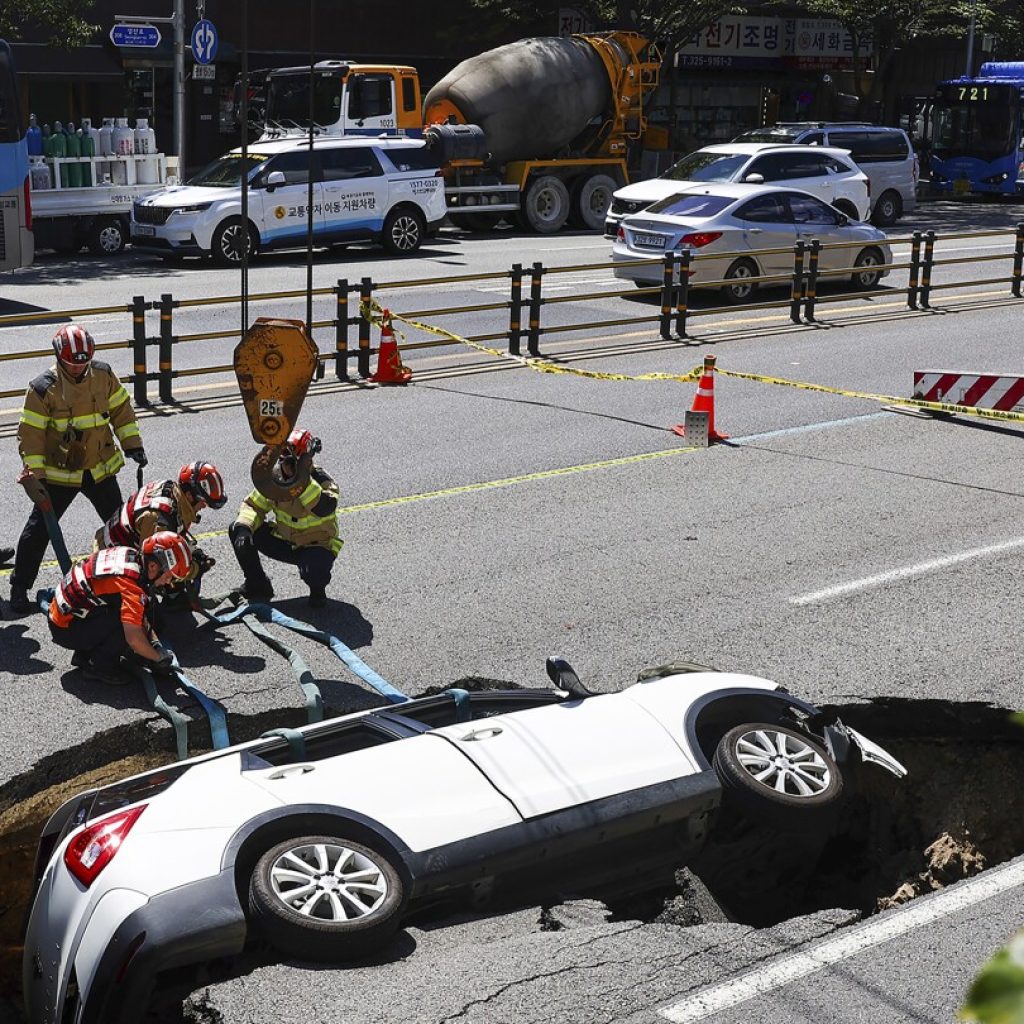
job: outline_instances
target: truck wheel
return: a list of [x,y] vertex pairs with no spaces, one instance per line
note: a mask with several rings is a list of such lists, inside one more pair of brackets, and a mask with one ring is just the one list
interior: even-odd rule
[[107,256],[116,254],[124,250],[127,240],[124,224],[118,217],[98,218],[90,229],[87,242],[90,252],[98,256]]
[[423,216],[416,208],[407,206],[394,209],[386,216],[382,234],[382,244],[390,254],[398,256],[410,255],[420,248],[425,234],[425,224]]
[[559,231],[566,223],[570,208],[569,193],[564,183],[558,177],[551,175],[544,175],[535,179],[530,185],[522,201],[521,215],[525,227],[538,233],[548,234]]
[[605,174],[596,174],[578,179],[572,190],[571,207],[569,217],[570,223],[577,228],[603,232],[607,213],[610,207],[614,191],[620,187],[613,178]]
[[246,241],[248,241],[248,253],[250,260],[257,250],[258,241],[251,226],[247,234],[239,217],[233,217],[222,222],[214,232],[212,243],[212,254],[214,261],[223,266],[235,266],[240,265]]

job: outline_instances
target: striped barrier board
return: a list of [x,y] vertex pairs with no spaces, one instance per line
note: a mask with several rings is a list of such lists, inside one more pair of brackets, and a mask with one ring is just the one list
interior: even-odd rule
[[1024,375],[996,374],[956,371],[921,370],[914,372],[913,398],[917,399],[1008,412],[1024,412]]

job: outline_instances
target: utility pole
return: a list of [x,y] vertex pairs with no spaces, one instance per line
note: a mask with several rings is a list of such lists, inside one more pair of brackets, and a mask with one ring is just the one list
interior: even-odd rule
[[173,19],[174,41],[174,136],[178,159],[178,179],[180,183],[185,180],[186,143],[185,84],[185,19],[184,0],[175,0]]
[[972,2],[967,38],[967,46],[965,75],[969,77],[973,75],[974,52],[975,32],[975,4]]

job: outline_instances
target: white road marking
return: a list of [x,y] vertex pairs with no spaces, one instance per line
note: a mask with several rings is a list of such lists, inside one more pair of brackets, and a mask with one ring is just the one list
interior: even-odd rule
[[773,991],[923,926],[977,904],[1024,883],[1024,861],[992,869],[975,878],[931,896],[919,898],[903,909],[886,913],[862,925],[847,929],[837,937],[823,942],[806,951],[788,955],[729,981],[708,988],[673,1005],[659,1009],[659,1015],[675,1024],[690,1024]]
[[1024,537],[974,549],[885,572],[854,581],[791,598],[790,603],[796,605],[806,605],[824,602],[840,596],[881,586],[895,580],[915,577],[975,559],[994,555],[1024,547]]

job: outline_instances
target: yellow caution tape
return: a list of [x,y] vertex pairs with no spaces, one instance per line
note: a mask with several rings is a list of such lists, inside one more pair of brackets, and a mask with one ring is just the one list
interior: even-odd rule
[[[580,376],[589,379],[611,381],[672,381],[684,383],[692,383],[698,380],[702,372],[700,367],[686,374],[649,373],[638,375],[615,374],[564,366],[534,357],[523,357],[483,345],[442,328],[409,319],[398,314],[390,313],[390,320],[398,320],[412,327],[468,346],[478,351],[498,358],[510,360],[537,372]],[[381,326],[383,309],[376,300],[360,304],[360,315],[373,324]],[[395,333],[404,341],[406,335],[396,328]]]
[[997,410],[916,399],[861,392],[775,377],[722,369],[716,366],[713,372],[723,376],[763,383],[881,402],[888,404],[920,409],[933,412],[968,415],[986,419],[1015,422],[1024,422],[1024,413]]

